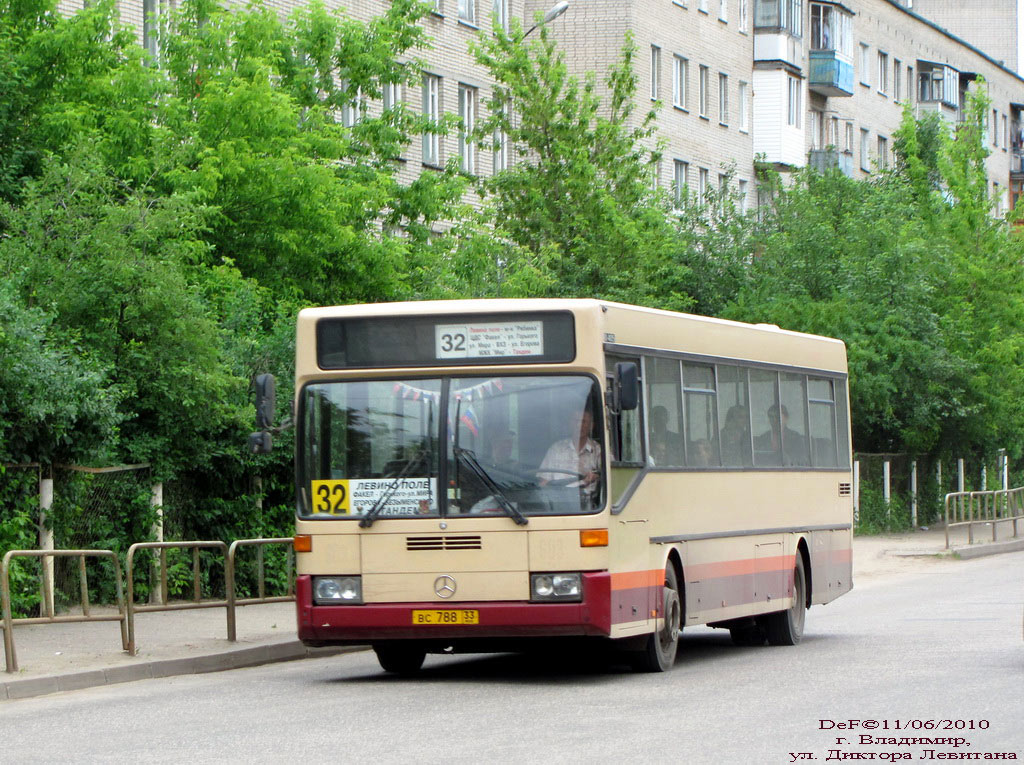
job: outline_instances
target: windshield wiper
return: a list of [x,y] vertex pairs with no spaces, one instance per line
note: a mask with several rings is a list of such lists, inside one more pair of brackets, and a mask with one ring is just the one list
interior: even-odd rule
[[496,483],[479,462],[472,450],[454,446],[453,450],[457,459],[461,459],[477,477],[510,517],[519,525],[526,525],[529,521],[518,509],[513,506]]
[[359,522],[359,527],[369,528],[398,488],[403,478],[407,477],[414,467],[419,465],[429,452],[427,446],[418,450],[405,464],[385,491],[378,499],[373,506]]

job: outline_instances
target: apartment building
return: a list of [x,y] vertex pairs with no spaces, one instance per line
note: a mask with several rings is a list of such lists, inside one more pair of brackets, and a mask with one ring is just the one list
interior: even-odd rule
[[[893,137],[908,102],[918,115],[931,110],[954,124],[962,117],[966,92],[983,78],[992,103],[987,126],[989,179],[1002,211],[1024,190],[1024,146],[1021,139],[1024,81],[1015,71],[1016,0],[981,0],[971,5],[972,28],[959,23],[954,0],[571,0],[568,11],[548,24],[548,30],[560,43],[570,70],[579,75],[593,71],[601,82],[619,59],[628,32],[637,48],[635,66],[640,82],[634,119],[656,106],[658,134],[664,148],[654,179],[676,197],[730,186],[752,204],[757,157],[785,172],[804,166],[837,167],[852,177],[864,178],[892,163]],[[419,55],[427,62],[418,83],[386,93],[382,103],[366,103],[370,112],[398,99],[428,114],[455,113],[472,127],[491,92],[487,72],[474,61],[467,44],[497,16],[505,25],[514,16],[528,26],[554,4],[554,0],[431,0],[434,9],[422,22],[434,45]],[[460,135],[421,137],[402,156],[402,176],[410,178],[456,159],[465,172],[487,176],[514,161],[506,148],[484,152]],[[143,44],[155,54],[158,46],[154,20],[176,0],[121,0],[122,20],[138,28]],[[328,0],[356,18],[367,19],[381,12],[385,0]],[[984,19],[1000,32],[982,40],[976,19]],[[267,0],[285,14],[302,0]],[[83,0],[62,0],[61,10],[72,12]],[[939,19],[959,28],[965,38],[944,27]],[[997,52],[985,51],[978,42],[992,43]],[[345,119],[359,119],[358,109]]]

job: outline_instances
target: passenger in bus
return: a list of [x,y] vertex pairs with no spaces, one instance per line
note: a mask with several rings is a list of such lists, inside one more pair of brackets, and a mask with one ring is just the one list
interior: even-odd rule
[[785,405],[772,404],[767,411],[769,430],[756,437],[754,441],[755,450],[762,452],[769,452],[775,455],[772,459],[772,464],[791,466],[800,466],[808,464],[806,439],[804,435],[788,427],[788,411]]
[[698,439],[690,444],[689,459],[690,465],[694,467],[706,467],[716,465],[716,458],[714,454],[714,446],[710,440],[706,439]]
[[489,437],[487,462],[489,467],[495,467],[504,471],[515,471],[519,465],[514,457],[515,433],[506,427],[500,426],[494,429],[493,434]]
[[739,405],[734,405],[727,411],[725,423],[720,434],[723,463],[727,466],[752,466],[749,416],[746,408]]
[[657,405],[651,408],[650,419],[650,463],[654,466],[662,467],[667,466],[680,466],[682,462],[682,440],[678,434],[668,429],[669,414],[667,408],[661,405]]
[[565,485],[580,487],[583,494],[591,500],[596,500],[602,462],[600,445],[591,437],[593,426],[593,416],[589,407],[582,410],[570,410],[568,421],[569,437],[557,441],[550,446],[540,466],[538,476],[540,485],[545,486],[554,481],[560,483],[569,479]]

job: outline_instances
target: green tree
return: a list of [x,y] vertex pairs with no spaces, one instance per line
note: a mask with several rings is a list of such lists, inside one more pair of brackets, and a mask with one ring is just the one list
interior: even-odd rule
[[548,286],[546,294],[566,296],[593,296],[679,308],[690,306],[686,268],[672,260],[673,233],[662,199],[651,189],[652,165],[660,156],[654,145],[654,113],[634,115],[637,80],[633,70],[634,44],[628,39],[620,61],[610,72],[601,89],[591,72],[581,80],[570,75],[562,53],[542,25],[537,39],[526,43],[521,26],[514,19],[508,32],[496,26],[493,34],[482,34],[470,46],[478,62],[487,67],[494,82],[488,117],[480,122],[475,139],[489,147],[495,135],[503,135],[515,160],[510,168],[479,182],[497,241],[509,243],[518,257],[505,263],[524,263],[541,278],[529,282]]

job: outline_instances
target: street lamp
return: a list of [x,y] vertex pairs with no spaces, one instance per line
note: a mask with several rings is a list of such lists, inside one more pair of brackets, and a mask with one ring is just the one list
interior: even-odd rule
[[568,9],[569,5],[568,0],[561,0],[548,11],[540,22],[533,25],[523,36],[524,39],[539,26],[548,23],[561,15]]

